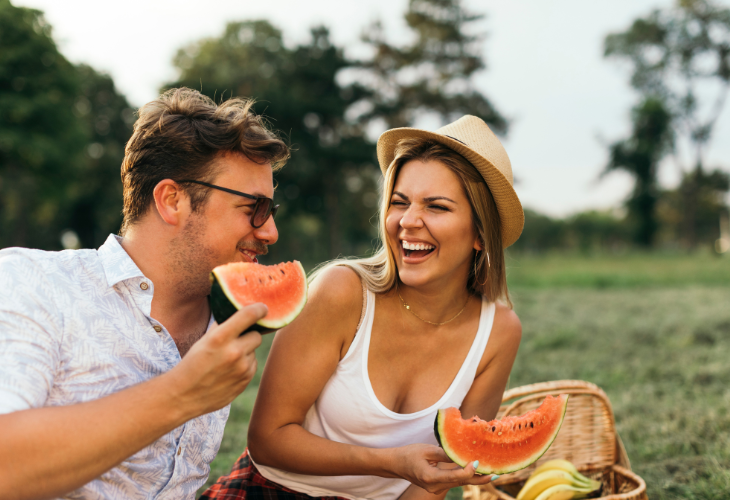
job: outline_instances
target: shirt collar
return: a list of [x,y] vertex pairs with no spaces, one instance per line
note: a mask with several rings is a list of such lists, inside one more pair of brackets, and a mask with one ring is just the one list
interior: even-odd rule
[[111,287],[122,281],[133,278],[146,278],[128,254],[121,245],[122,238],[116,235],[110,234],[106,241],[97,251],[106,276],[108,286]]

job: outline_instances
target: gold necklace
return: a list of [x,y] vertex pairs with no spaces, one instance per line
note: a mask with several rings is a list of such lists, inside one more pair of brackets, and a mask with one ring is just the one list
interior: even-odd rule
[[436,326],[440,326],[449,323],[454,320],[461,315],[466,308],[469,301],[469,297],[467,297],[467,300],[461,310],[453,317],[445,322],[439,323],[429,321],[422,318],[416,314],[402,297],[399,292],[397,292],[400,299],[405,309],[412,313],[416,317],[420,320],[429,324]]

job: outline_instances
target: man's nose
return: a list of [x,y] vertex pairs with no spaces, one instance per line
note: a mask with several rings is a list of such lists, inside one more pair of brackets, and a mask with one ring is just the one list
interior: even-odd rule
[[253,233],[256,239],[268,245],[274,244],[278,239],[278,231],[273,216],[270,216],[264,224],[260,227],[255,229]]

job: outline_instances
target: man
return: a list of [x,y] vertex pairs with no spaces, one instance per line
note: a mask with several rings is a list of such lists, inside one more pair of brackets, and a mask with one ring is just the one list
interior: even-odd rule
[[234,261],[252,262],[279,238],[273,219],[273,171],[288,158],[289,150],[250,110],[251,102],[234,99],[220,105],[190,89],[173,89],[142,108],[122,164],[124,197],[122,237],[111,235],[98,250],[51,252],[14,248],[0,251],[0,498],[191,498],[207,478],[210,464],[219,448],[231,401],[246,388],[256,371],[255,349],[261,342],[259,333],[239,334],[267,313],[262,303],[245,308],[221,325],[213,323],[206,298],[210,290],[209,273],[215,266]]

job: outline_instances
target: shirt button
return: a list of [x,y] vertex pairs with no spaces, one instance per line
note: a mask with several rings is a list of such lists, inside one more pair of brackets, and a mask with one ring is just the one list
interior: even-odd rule
[[142,290],[146,290],[150,287],[149,286],[146,282],[142,282],[140,285],[140,287]]
[[154,325],[154,327],[153,327],[155,331],[159,333],[160,332],[162,331],[162,327],[158,325]]
[[181,453],[181,447],[179,447],[177,451],[177,452],[178,457]]

